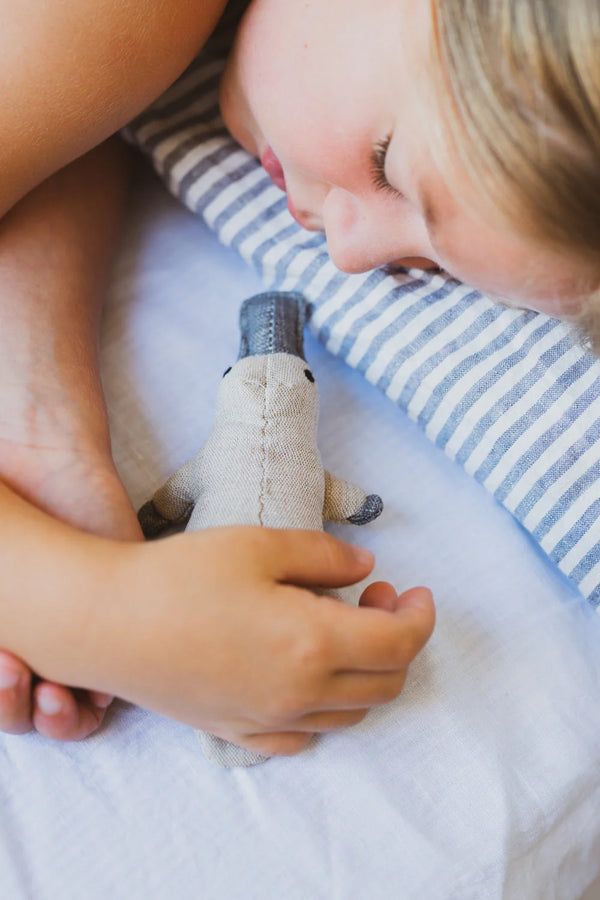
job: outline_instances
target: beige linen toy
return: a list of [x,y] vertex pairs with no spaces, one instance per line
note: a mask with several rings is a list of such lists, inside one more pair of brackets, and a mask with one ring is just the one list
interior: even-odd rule
[[[139,511],[139,519],[146,537],[155,537],[172,526],[187,523],[187,530],[236,525],[258,525],[273,528],[323,529],[323,521],[365,524],[380,515],[383,505],[380,498],[324,471],[316,440],[319,400],[316,382],[303,356],[303,331],[308,312],[307,302],[298,294],[267,292],[244,301],[240,313],[241,342],[238,362],[225,372],[217,394],[213,431],[197,455],[176,472]],[[212,735],[198,732],[206,757],[221,766],[249,766],[269,758],[243,749]]]

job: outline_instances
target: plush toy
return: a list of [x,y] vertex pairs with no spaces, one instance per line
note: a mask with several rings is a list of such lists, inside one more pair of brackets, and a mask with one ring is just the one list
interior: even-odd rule
[[[197,455],[176,472],[139,511],[139,520],[146,537],[155,537],[176,525],[187,524],[187,530],[234,525],[258,525],[267,527],[322,530],[324,521],[364,524],[379,516],[383,507],[381,499],[324,471],[316,440],[319,401],[316,383],[303,355],[303,332],[309,306],[301,295],[268,291],[244,301],[240,314],[241,342],[238,361],[225,372],[217,394],[213,431]],[[205,753],[212,762],[224,766],[249,766],[269,759],[208,734],[198,732]]]

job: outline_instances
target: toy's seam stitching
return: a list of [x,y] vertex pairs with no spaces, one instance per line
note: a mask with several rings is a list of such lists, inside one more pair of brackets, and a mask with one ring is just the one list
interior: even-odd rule
[[258,520],[260,525],[264,525],[263,517],[265,504],[265,498],[267,486],[267,459],[266,440],[267,418],[266,410],[267,402],[267,392],[269,381],[270,371],[269,373],[271,356],[267,356],[267,368],[265,388],[263,401],[262,414],[261,440],[260,445],[262,474],[261,483],[261,489],[259,495],[259,499]]

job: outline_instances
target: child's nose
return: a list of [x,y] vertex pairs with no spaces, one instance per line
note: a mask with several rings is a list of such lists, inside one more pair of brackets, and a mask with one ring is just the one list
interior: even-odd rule
[[394,262],[409,266],[437,265],[435,252],[431,244],[423,218],[414,210],[369,198],[364,200],[338,188],[333,188],[329,193],[323,206],[323,216],[329,252],[335,265],[344,272],[357,273]]

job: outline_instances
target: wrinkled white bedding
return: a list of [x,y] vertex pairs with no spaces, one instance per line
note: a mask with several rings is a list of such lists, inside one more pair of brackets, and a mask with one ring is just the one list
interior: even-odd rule
[[[106,728],[84,743],[59,745],[36,736],[0,737],[0,896],[12,900],[246,898],[308,900],[400,898],[426,900],[575,900],[600,871],[600,619],[501,506],[435,447],[384,397],[307,335],[306,354],[321,390],[321,449],[326,467],[384,497],[383,517],[364,529],[331,529],[376,551],[376,577],[392,580],[399,588],[426,582],[434,591],[439,616],[434,636],[414,666],[400,699],[375,711],[357,728],[320,738],[301,756],[243,770],[218,770],[203,758],[192,729],[123,703],[116,705]],[[112,422],[115,457],[136,506],[145,500],[164,478],[197,450],[209,430],[216,386],[238,352],[237,312],[242,299],[261,288],[254,274],[154,182],[144,178],[139,185],[115,274],[103,333],[103,370]]]

